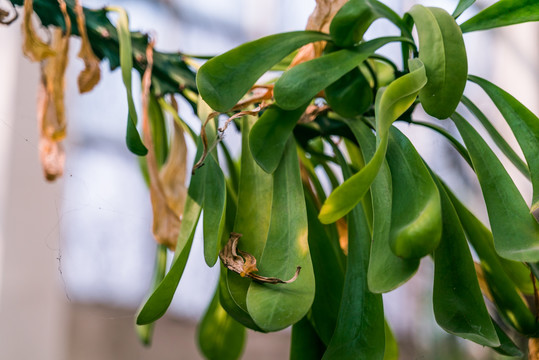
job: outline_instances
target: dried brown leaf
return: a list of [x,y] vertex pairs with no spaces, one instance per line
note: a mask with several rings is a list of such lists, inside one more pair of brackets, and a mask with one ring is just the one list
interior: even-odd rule
[[487,282],[484,275],[483,269],[482,269],[480,264],[476,262],[474,262],[475,269],[479,285],[482,292],[490,301],[494,301]]
[[10,10],[5,10],[1,8],[0,9],[0,24],[7,25],[9,25],[15,21],[18,17],[18,13],[15,8],[13,4],[9,2],[6,2],[10,5]]
[[80,93],[90,92],[100,80],[100,61],[94,53],[92,49],[87,35],[85,18],[82,6],[80,0],[75,0],[75,11],[77,18],[77,25],[81,40],[81,47],[78,56],[80,58],[84,61],[85,67],[78,76],[78,84]]
[[528,341],[528,350],[529,348],[528,359],[531,360],[539,360],[539,339],[537,338],[530,338]]
[[22,25],[23,39],[23,52],[31,61],[41,61],[47,58],[55,55],[55,51],[38,36],[35,29],[32,21],[33,9],[33,0],[25,0],[24,5],[24,13]]
[[290,279],[285,281],[274,277],[267,277],[254,273],[259,271],[256,266],[256,258],[252,255],[246,252],[237,249],[238,242],[242,235],[242,234],[232,232],[228,242],[219,253],[219,256],[224,266],[243,277],[248,277],[258,282],[274,284],[283,283],[290,283],[296,280],[299,275],[301,268],[300,266],[297,267],[294,276]]
[[340,246],[343,251],[343,252],[346,256],[348,253],[348,227],[346,222],[344,218],[340,218],[336,223],[339,236],[339,242]]
[[175,249],[180,227],[186,195],[185,181],[187,152],[183,129],[174,122],[170,151],[165,164],[159,169],[152,139],[149,118],[149,101],[152,69],[153,63],[153,42],[150,42],[146,51],[147,61],[147,67],[144,73],[142,83],[143,131],[144,140],[148,147],[148,153],[146,157],[150,182],[150,195],[153,213],[153,222],[152,231],[157,242],[165,245],[171,249]]

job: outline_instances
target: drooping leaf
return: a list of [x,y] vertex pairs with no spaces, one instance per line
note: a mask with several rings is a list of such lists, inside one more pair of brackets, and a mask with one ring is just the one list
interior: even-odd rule
[[117,27],[120,52],[120,62],[122,73],[122,79],[126,89],[128,108],[128,117],[126,135],[126,144],[129,150],[135,154],[141,156],[145,156],[148,152],[141,139],[136,127],[138,120],[132,94],[132,82],[131,80],[133,67],[131,34],[129,30],[129,22],[127,13],[123,8],[115,7],[109,7],[108,9],[118,13]]
[[493,125],[481,110],[469,99],[464,95],[461,100],[462,102],[468,109],[481,123],[492,139],[498,147],[507,157],[523,175],[529,178],[530,176],[529,170],[527,164],[520,158],[503,137],[496,129]]
[[[468,239],[481,261],[481,267],[495,304],[499,313],[503,319],[521,333],[531,336],[535,336],[539,329],[536,324],[534,316],[523,299],[518,292],[515,284],[505,270],[503,263],[504,259],[497,254],[494,248],[494,244],[491,232],[467,209],[447,187],[445,187],[446,192],[449,196],[462,224]],[[519,264],[515,262],[512,266]]]
[[[360,204],[348,214],[348,251],[347,266],[341,303],[335,332],[322,359],[362,359],[375,360],[384,358],[385,340],[384,320],[382,299],[381,295],[372,293],[368,290],[367,279],[367,266],[368,266],[371,237],[365,215]],[[347,178],[352,174],[345,163],[341,163],[344,177]]]
[[[263,171],[255,162],[249,148],[249,137],[255,118],[245,117],[242,121],[242,149],[237,212],[233,231],[243,234],[237,245],[243,250],[253,255],[256,259],[260,259],[268,235],[272,203],[273,183],[272,176]],[[227,297],[228,301],[222,301],[223,306],[234,318],[245,326],[260,331],[264,331],[256,325],[247,311],[247,293],[251,280],[242,277],[238,274],[230,271],[223,271],[221,281],[221,298]]]
[[527,205],[518,189],[501,163],[489,147],[471,125],[456,112],[452,117],[469,151],[485,200],[492,230],[496,250],[500,256],[511,260],[533,262],[539,261],[539,224],[530,213]]
[[325,89],[326,99],[328,103],[334,111],[344,117],[353,117],[364,113],[372,103],[373,99],[373,95],[372,90],[367,80],[357,66],[348,73],[344,75]]
[[290,355],[289,360],[318,360],[322,358],[326,347],[311,324],[312,323],[305,317],[292,326],[291,342]]
[[334,331],[337,320],[338,310],[340,305],[343,286],[344,273],[345,271],[340,263],[339,258],[330,242],[339,240],[337,239],[329,239],[327,233],[323,226],[319,221],[317,217],[317,211],[310,197],[306,197],[306,203],[309,231],[308,235],[309,247],[313,264],[315,279],[315,287],[316,291],[311,310],[311,317],[318,335],[326,345],[329,344]]
[[452,14],[452,16],[456,19],[467,9],[472,6],[475,2],[475,0],[460,0],[457,6]]
[[248,312],[258,326],[267,331],[277,331],[293,324],[300,320],[310,309],[314,298],[315,288],[315,283],[307,236],[308,228],[306,211],[295,142],[292,138],[288,140],[282,160],[273,175],[273,197],[270,226],[265,247],[258,263],[259,272],[283,279],[288,279],[292,277],[297,267],[301,267],[301,272],[296,281],[288,284],[265,284],[251,281],[247,294],[247,306]]
[[391,229],[389,243],[392,251],[401,258],[419,258],[428,254],[435,250],[440,241],[442,232],[442,216],[439,192],[422,159],[408,139],[397,128],[392,128],[387,154],[387,160],[391,171],[393,186],[393,196],[391,216]]
[[361,41],[365,32],[375,20],[382,17],[388,19],[398,27],[411,39],[412,37],[401,18],[392,10],[384,4],[375,0],[351,0],[344,4],[332,21],[330,28],[330,34],[337,45],[343,47],[349,47]]
[[539,118],[511,95],[495,85],[484,79],[474,76],[470,76],[469,79],[482,87],[484,91],[488,94],[504,117],[514,134],[523,152],[527,162],[531,178],[533,189],[533,194],[531,211],[539,223]]
[[219,300],[219,287],[218,287],[209,306],[206,311],[197,329],[197,338],[198,346],[205,358],[209,360],[234,360],[239,359],[243,350],[245,344],[246,332],[245,327],[233,319],[222,307]]
[[[385,160],[371,187],[373,215],[373,239],[371,247],[368,270],[368,284],[370,292],[381,293],[390,291],[407,281],[417,270],[419,266],[419,259],[404,259],[397,256],[392,252],[389,243],[391,225],[392,193],[392,174]],[[375,138],[370,129],[363,121],[346,121],[350,128],[356,137],[363,153],[363,157],[368,160],[375,154]]]
[[290,111],[284,110],[275,105],[269,107],[255,123],[252,128],[249,135],[249,147],[254,159],[263,170],[268,173],[273,173],[279,164],[286,144],[292,133],[292,131],[308,104],[295,110]]
[[333,191],[322,206],[319,217],[322,223],[332,223],[347,214],[363,197],[374,180],[384,160],[387,147],[389,130],[392,123],[412,105],[419,91],[426,83],[425,69],[421,61],[413,58],[410,63],[411,72],[395,80],[386,88],[381,88],[376,95],[375,109],[377,138],[377,146],[375,154],[365,167]]
[[500,346],[500,342],[486,308],[476,276],[472,257],[460,222],[456,212],[449,198],[441,184],[437,182],[441,199],[443,218],[443,232],[440,244],[434,253],[434,262],[435,266],[433,292],[433,307],[436,320],[441,327],[448,332],[483,345],[494,347]]
[[473,17],[465,22],[460,27],[464,33],[473,31],[490,29],[505,26],[526,22],[535,21],[539,21],[539,3],[535,0],[501,0],[483,10]]
[[424,63],[428,81],[419,93],[419,99],[425,111],[430,115],[440,119],[448,118],[455,110],[460,101],[466,84],[467,72],[467,59],[465,47],[461,31],[454,18],[443,9],[419,5],[415,5],[409,12],[415,22],[419,39],[419,59]]
[[197,86],[204,100],[216,111],[225,112],[234,106],[261,76],[273,66],[290,53],[301,46],[315,41],[330,40],[328,35],[312,31],[297,31],[268,36],[251,42],[246,43],[208,61],[200,68],[197,74]]
[[290,69],[283,74],[276,83],[274,89],[274,94],[277,105],[286,110],[291,110],[299,108],[308,102],[321,91],[333,83],[359,65],[381,47],[391,42],[400,41],[409,41],[408,39],[400,37],[382,37],[361,44],[351,49],[344,49],[336,51],[307,62],[302,63]]
[[33,0],[24,0],[24,13],[22,26],[23,32],[23,52],[31,61],[41,61],[56,54],[55,50],[54,50],[40,38],[35,29],[32,20],[32,16],[34,13]]
[[82,6],[80,0],[75,0],[75,8],[78,30],[81,40],[81,47],[77,57],[81,58],[84,61],[85,67],[80,73],[77,80],[78,80],[79,92],[83,93],[91,91],[100,80],[100,67],[99,65],[100,61],[94,53],[91,46],[86,29],[86,22]]
[[[166,271],[167,259],[167,249],[166,245],[157,245],[153,279],[152,280],[151,291],[153,292],[159,284],[163,279],[165,275]],[[135,325],[136,332],[139,338],[143,345],[147,346],[151,345],[154,327],[155,323],[150,323],[143,325]],[[139,313],[137,312],[137,318]]]

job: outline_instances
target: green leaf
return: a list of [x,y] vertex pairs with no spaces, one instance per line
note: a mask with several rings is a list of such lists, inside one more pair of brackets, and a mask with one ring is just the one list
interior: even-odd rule
[[219,288],[217,288],[212,300],[199,325],[197,331],[197,340],[199,348],[206,359],[211,360],[234,360],[239,359],[244,347],[246,335],[245,327],[234,320],[222,307],[219,300]]
[[399,350],[397,341],[386,319],[384,322],[385,336],[385,343],[384,360],[398,360],[399,356]]
[[309,61],[300,64],[283,73],[275,85],[274,90],[274,95],[277,105],[286,110],[291,110],[299,108],[308,102],[321,91],[333,83],[359,65],[381,47],[391,42],[400,41],[411,41],[401,37],[383,37],[360,44],[352,49],[342,49]]
[[354,208],[356,204],[360,202],[374,180],[384,160],[387,147],[389,130],[392,123],[412,105],[419,91],[426,83],[425,69],[420,60],[414,59],[410,61],[411,72],[395,80],[386,88],[379,89],[376,98],[375,108],[377,139],[377,146],[375,154],[365,167],[333,191],[322,206],[319,217],[322,223],[329,223],[334,222],[345,215]]
[[539,223],[539,118],[511,95],[500,88],[484,79],[474,76],[468,78],[483,88],[495,104],[506,120],[514,134],[523,152],[528,164],[533,190],[533,194],[531,210]]
[[344,117],[353,117],[363,113],[371,106],[373,99],[373,95],[372,90],[367,80],[357,66],[351,71],[340,78],[325,89],[326,99],[333,111]]
[[[368,264],[371,238],[365,214],[360,204],[354,208],[348,215],[348,249],[347,268],[345,276],[343,293],[335,332],[322,359],[358,359],[375,360],[384,358],[385,338],[383,307],[381,295],[372,293],[368,290],[367,279],[367,268]],[[346,179],[351,175],[346,163],[342,162],[343,174]]]
[[397,128],[392,128],[387,154],[387,160],[391,171],[393,186],[393,196],[391,216],[391,230],[389,240],[390,248],[397,256],[405,259],[422,257],[434,251],[440,242],[442,231],[442,218],[440,198],[439,192],[422,159],[408,139]]
[[530,213],[527,205],[522,196],[503,166],[496,156],[481,137],[465,119],[456,112],[452,117],[469,151],[483,194],[486,204],[496,249],[499,255],[505,258],[518,261],[535,262],[539,261],[539,224]]
[[222,237],[225,223],[226,191],[225,177],[213,154],[206,158],[204,169],[205,176],[203,210],[203,226],[204,248],[204,256],[206,264],[211,267],[216,263],[220,247],[220,241]]
[[[261,257],[266,243],[269,229],[273,192],[273,180],[271,175],[263,171],[255,162],[249,149],[249,137],[255,118],[244,117],[242,121],[242,147],[240,181],[237,210],[234,228],[235,232],[243,234],[238,243],[238,248],[253,255],[258,261]],[[247,293],[251,280],[240,276],[234,272],[226,271],[226,281],[221,284],[226,290],[222,289],[220,297],[229,296],[232,301],[222,302],[223,306],[234,318],[245,326],[263,332],[255,323],[247,311]]]
[[307,104],[295,110],[290,111],[284,110],[275,105],[270,106],[255,123],[252,128],[249,135],[249,146],[253,157],[260,167],[267,173],[273,173],[279,164],[286,144],[291,134],[293,129],[308,105]]
[[452,16],[456,19],[467,9],[472,6],[475,2],[475,0],[460,0],[457,6],[452,14]]
[[[492,234],[457,198],[445,185],[446,194],[448,194],[466,233],[468,239],[478,256],[481,262],[481,267],[499,314],[502,316],[505,321],[518,331],[529,336],[535,336],[538,329],[533,315],[524,300],[518,292],[515,284],[506,271],[507,265],[503,265],[505,259],[501,258],[495,251]],[[512,267],[522,263],[513,262]]]
[[492,322],[495,328],[498,337],[500,341],[500,346],[493,348],[496,352],[502,355],[522,358],[523,354],[522,352],[509,336],[505,333],[501,327],[493,320]]
[[328,236],[324,227],[319,221],[317,217],[317,210],[314,205],[311,198],[306,196],[306,205],[309,231],[308,235],[309,247],[313,264],[315,279],[315,287],[316,291],[314,300],[312,306],[310,317],[315,325],[316,332],[325,344],[329,343],[334,332],[337,319],[338,311],[340,304],[345,272],[331,243],[340,241],[338,238],[330,239]]
[[505,26],[526,22],[537,21],[539,20],[539,3],[535,0],[500,0],[489,7],[483,10],[473,17],[465,22],[460,27],[464,33],[473,31],[490,29]]
[[129,23],[128,16],[125,10],[119,7],[108,8],[118,13],[118,20],[117,25],[119,45],[120,59],[122,74],[122,78],[126,89],[128,106],[128,116],[126,136],[126,144],[129,150],[135,154],[141,156],[145,156],[148,150],[146,148],[143,144],[136,127],[138,120],[132,94],[132,86],[131,75],[133,66],[132,59],[132,55],[131,34],[129,30]]
[[[371,188],[373,215],[373,238],[368,269],[368,284],[370,292],[379,293],[391,291],[405,282],[416,272],[419,266],[419,259],[404,259],[396,256],[391,250],[389,243],[391,224],[392,194],[392,174],[385,160],[377,176],[374,181]],[[365,159],[370,159],[375,151],[375,138],[370,129],[363,121],[346,121],[359,143]]]
[[445,331],[485,346],[498,347],[500,343],[490,317],[487,311],[475,272],[473,260],[460,222],[456,212],[442,185],[438,183],[443,212],[443,232],[440,244],[434,253],[434,262],[435,266],[433,292],[433,304],[434,314],[437,322]]
[[163,112],[154,93],[150,93],[149,102],[149,118],[152,137],[157,164],[161,166],[164,164],[168,156],[169,147],[168,140],[168,136]]
[[318,360],[322,358],[325,350],[325,345],[318,336],[312,325],[306,317],[305,317],[292,326],[290,356],[290,360]]
[[307,217],[297,154],[293,138],[288,141],[283,158],[273,176],[274,180],[272,210],[268,237],[262,255],[257,263],[260,275],[275,277],[282,279],[290,279],[294,274],[298,265],[302,268],[297,280],[287,284],[271,284],[251,282],[247,295],[247,306],[248,312],[258,326],[267,331],[277,331],[296,323],[306,314],[311,307],[314,298],[315,288],[314,274],[309,251],[308,238]]
[[[157,287],[164,277],[166,272],[167,258],[167,245],[157,245],[156,254],[154,269],[154,275],[152,281],[151,291],[153,292]],[[138,336],[143,345],[147,346],[151,345],[151,342],[155,323],[149,323],[151,324],[139,325],[134,325]],[[140,309],[137,313],[137,318],[140,313]]]
[[381,18],[385,18],[389,20],[402,30],[405,35],[412,40],[412,36],[401,18],[392,10],[381,2],[374,0],[351,0],[344,4],[334,17],[330,26],[330,33],[335,43],[341,47],[349,47],[361,41],[365,32],[376,19]]
[[296,31],[281,34],[271,35],[239,46],[206,62],[198,71],[196,80],[199,91],[206,102],[216,111],[225,112],[234,106],[265,72],[294,50],[311,42],[332,40],[329,35],[311,31]]
[[409,12],[415,22],[419,39],[419,59],[424,63],[428,80],[427,84],[419,91],[419,99],[426,113],[439,119],[448,118],[455,110],[460,101],[466,84],[467,74],[467,59],[465,47],[461,31],[454,18],[443,9],[419,5],[415,5]]

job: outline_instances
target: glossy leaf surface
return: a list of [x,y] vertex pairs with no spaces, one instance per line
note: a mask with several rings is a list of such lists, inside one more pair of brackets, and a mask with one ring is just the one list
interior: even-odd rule
[[248,312],[258,326],[267,331],[276,331],[292,325],[301,319],[310,309],[314,298],[315,288],[315,283],[308,242],[307,216],[296,148],[294,140],[289,138],[282,160],[273,175],[273,198],[269,231],[266,243],[258,264],[259,274],[284,279],[291,279],[297,267],[301,266],[301,272],[296,280],[288,284],[266,284],[251,282],[247,294],[247,306]]
[[461,98],[466,84],[467,74],[467,59],[465,47],[461,31],[454,18],[443,9],[416,5],[408,12],[414,20],[417,29],[419,40],[419,59],[424,63],[428,80],[427,84],[419,91],[419,99],[425,111],[430,115],[440,119],[448,118],[455,110]]
[[297,31],[268,36],[239,46],[206,62],[198,71],[196,80],[199,91],[204,100],[216,111],[225,112],[234,106],[266,71],[296,49],[311,42],[326,40],[331,40],[327,34],[309,31]]
[[473,17],[462,24],[461,25],[462,32],[467,32],[490,29],[505,26],[526,22],[535,21],[539,21],[539,3],[535,0],[501,0],[483,10]]
[[513,260],[535,262],[539,261],[539,224],[530,213],[527,205],[511,178],[497,157],[471,125],[456,112],[452,117],[469,151],[485,200],[494,238],[495,249],[502,257]]

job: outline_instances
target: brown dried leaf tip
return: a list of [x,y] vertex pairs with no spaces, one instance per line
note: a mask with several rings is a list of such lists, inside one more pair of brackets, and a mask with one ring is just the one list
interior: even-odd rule
[[292,283],[298,278],[301,268],[300,266],[297,267],[294,276],[290,279],[285,281],[274,277],[267,277],[256,274],[253,272],[258,272],[256,265],[256,258],[252,255],[246,252],[237,249],[237,244],[242,235],[238,233],[232,232],[228,241],[224,248],[220,251],[219,256],[225,267],[243,277],[248,277],[258,282],[274,284],[283,283]]

